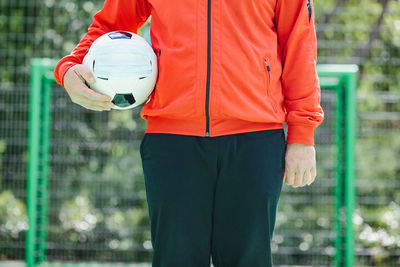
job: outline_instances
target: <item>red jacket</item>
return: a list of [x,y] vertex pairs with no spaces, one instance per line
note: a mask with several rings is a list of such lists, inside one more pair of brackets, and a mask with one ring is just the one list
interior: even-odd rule
[[313,131],[323,120],[324,114],[320,104],[320,88],[316,69],[317,47],[312,0],[270,0],[258,1],[236,0],[106,0],[103,9],[96,14],[93,21],[86,34],[71,54],[61,59],[55,70],[55,76],[58,83],[62,85],[64,73],[72,66],[82,62],[87,49],[96,38],[107,32],[118,30],[137,32],[151,14],[151,33],[152,46],[158,57],[159,74],[157,84],[149,102],[142,107],[141,116],[148,121],[146,132],[155,132],[202,136],[216,136],[262,130],[283,128],[284,121],[288,126],[287,142],[314,145]]

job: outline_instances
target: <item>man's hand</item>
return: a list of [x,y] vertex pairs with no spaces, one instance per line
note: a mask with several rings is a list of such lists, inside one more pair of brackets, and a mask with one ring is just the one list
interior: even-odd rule
[[110,110],[114,105],[111,101],[110,97],[106,95],[100,94],[87,87],[85,83],[89,84],[93,84],[95,80],[92,74],[85,66],[81,64],[77,64],[70,68],[65,74],[63,79],[64,81],[64,87],[69,95],[72,101],[73,102],[91,110],[101,111],[106,110]]
[[284,179],[287,184],[294,187],[298,187],[306,185],[310,185],[314,180],[316,176],[316,167],[315,150],[314,146],[296,143],[288,143],[287,146],[285,158],[285,172]]

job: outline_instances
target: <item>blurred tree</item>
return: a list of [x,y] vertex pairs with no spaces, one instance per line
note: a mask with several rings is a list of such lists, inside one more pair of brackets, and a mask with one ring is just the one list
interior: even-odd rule
[[[145,123],[136,112],[113,112],[100,114],[88,111],[71,103],[62,88],[55,86],[53,99],[50,198],[48,238],[51,243],[47,250],[48,259],[77,260],[149,261],[151,248],[144,186],[138,150],[138,144],[143,134]],[[359,137],[357,149],[359,207],[356,215],[358,263],[379,266],[396,266],[400,239],[399,227],[392,223],[398,219],[400,160],[399,120],[381,117],[400,108],[398,102],[385,98],[377,98],[375,92],[400,93],[400,4],[398,0],[326,0],[314,2],[319,47],[318,63],[360,63],[359,104]],[[0,246],[0,259],[22,258],[24,254],[12,249],[4,249],[5,244],[22,244],[24,239],[22,232],[26,230],[25,199],[25,172],[27,148],[27,125],[29,86],[29,62],[32,57],[44,57],[59,58],[69,53],[79,41],[90,24],[93,16],[102,6],[104,0],[29,0],[0,0],[0,7],[0,102]],[[332,218],[320,216],[320,211],[311,206],[298,203],[316,201],[311,193],[322,189],[317,187],[307,196],[292,194],[299,201],[295,203],[281,203],[277,221],[277,229],[302,229],[300,234],[292,235],[279,232],[274,238],[274,246],[292,249],[284,261],[299,264],[318,265],[318,257],[311,257],[313,251],[323,248],[321,254],[331,255],[335,252],[324,236],[313,235],[316,230],[327,231],[332,228]],[[332,154],[321,152],[321,161],[333,162]],[[332,202],[319,206],[323,211],[332,211]],[[328,177],[330,165],[319,173],[318,177]],[[140,31],[140,35],[149,30],[149,22]],[[294,218],[288,214],[298,214],[299,218]]]

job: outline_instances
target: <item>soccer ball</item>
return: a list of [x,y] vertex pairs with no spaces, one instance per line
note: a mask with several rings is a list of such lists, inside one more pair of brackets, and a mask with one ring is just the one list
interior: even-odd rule
[[148,42],[138,35],[127,31],[113,31],[105,34],[96,39],[88,49],[82,63],[92,72],[95,79],[95,83],[89,86],[94,90],[100,93],[110,96],[115,106],[114,109],[128,109],[136,107],[147,101],[154,88],[157,78],[158,71],[157,66],[157,57]]

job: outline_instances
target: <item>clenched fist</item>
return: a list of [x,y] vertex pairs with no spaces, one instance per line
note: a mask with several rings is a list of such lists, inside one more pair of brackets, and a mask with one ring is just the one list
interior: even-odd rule
[[305,185],[309,185],[315,180],[316,174],[316,167],[315,150],[314,146],[296,143],[288,143],[285,158],[285,172],[284,179],[287,184],[296,187],[300,187]]
[[85,66],[81,64],[77,64],[70,68],[65,74],[63,80],[64,87],[69,95],[72,101],[73,102],[82,106],[88,109],[97,111],[110,110],[115,105],[111,102],[111,98],[109,96],[101,94],[89,88],[86,84],[93,84],[95,80],[91,72]]

